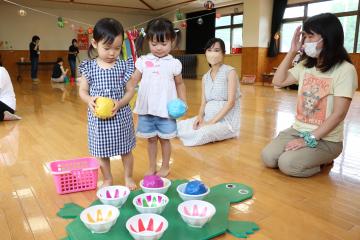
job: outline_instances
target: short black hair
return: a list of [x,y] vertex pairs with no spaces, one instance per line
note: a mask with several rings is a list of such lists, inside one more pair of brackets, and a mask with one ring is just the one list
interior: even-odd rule
[[40,38],[40,37],[36,35],[35,34],[32,38],[32,42],[34,42],[41,39]]
[[222,53],[225,54],[226,50],[225,48],[225,44],[223,40],[219,38],[211,38],[206,44],[204,48],[205,53],[206,51],[206,50],[211,48],[215,43],[219,43]]
[[[104,40],[105,45],[106,44],[112,44],[117,36],[121,35],[124,41],[124,29],[122,25],[118,20],[111,18],[101,18],[96,24],[93,31],[93,39],[97,42]],[[93,50],[93,46],[90,43],[90,46],[88,50],[88,54],[89,58],[91,58],[91,54]]]
[[77,43],[77,39],[72,39],[72,45],[75,43]]
[[148,24],[145,31],[147,40],[153,40],[154,38],[159,42],[164,42],[165,40],[169,40],[174,41],[176,38],[176,33],[172,22],[169,20],[165,18],[157,18],[152,20],[148,23]]
[[[348,54],[344,46],[344,34],[343,29],[341,23],[337,17],[333,14],[329,13],[323,13],[309,18],[304,22],[303,29],[306,33],[311,34],[315,33],[321,35],[323,41],[323,47],[318,58],[312,58],[306,55],[305,54],[305,58],[304,67],[311,68],[315,66],[320,69],[321,72],[325,72],[329,70],[334,66],[339,63],[346,61],[352,63]],[[321,61],[317,62],[319,58]]]
[[63,62],[63,58],[59,57],[58,57],[56,61],[56,63],[58,63]]

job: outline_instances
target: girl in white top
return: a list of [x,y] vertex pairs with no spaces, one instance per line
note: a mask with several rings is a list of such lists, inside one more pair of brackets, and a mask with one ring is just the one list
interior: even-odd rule
[[0,121],[13,120],[17,120],[21,119],[20,117],[14,114],[16,109],[16,100],[15,95],[10,77],[7,71],[4,67],[0,67]]
[[[148,139],[149,169],[146,175],[151,175],[156,174],[159,176],[164,177],[169,174],[169,163],[171,152],[171,146],[170,139],[176,137],[177,132],[175,119],[171,119],[168,114],[167,107],[167,103],[172,100],[178,98],[186,102],[186,96],[185,85],[183,81],[181,73],[182,67],[180,61],[174,58],[169,54],[176,39],[176,33],[172,24],[169,20],[162,18],[158,18],[149,22],[146,29],[146,38],[148,42],[151,53],[138,59],[135,65],[136,69],[132,77],[131,81],[134,87],[140,82],[137,99],[134,112],[139,114],[137,132],[137,136]],[[159,171],[156,170],[157,144],[159,140],[162,148],[162,165]]]

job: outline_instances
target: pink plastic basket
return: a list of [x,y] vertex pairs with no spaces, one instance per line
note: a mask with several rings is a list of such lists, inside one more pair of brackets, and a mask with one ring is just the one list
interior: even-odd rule
[[64,194],[74,192],[78,192],[87,190],[96,189],[97,185],[99,162],[94,158],[80,158],[76,159],[55,161],[50,163],[50,169],[54,179],[57,191],[60,194]]

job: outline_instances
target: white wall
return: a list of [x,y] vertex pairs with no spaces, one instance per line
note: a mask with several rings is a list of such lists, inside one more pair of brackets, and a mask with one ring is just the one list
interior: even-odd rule
[[[37,35],[41,37],[40,46],[40,50],[68,50],[68,48],[71,43],[71,39],[76,38],[76,32],[70,29],[70,23],[62,29],[57,26],[57,18],[40,13],[27,10],[27,14],[24,18],[18,15],[18,10],[21,8],[3,3],[0,6],[0,41],[8,41],[14,50],[27,50],[30,42],[33,35]],[[100,12],[84,10],[35,8],[37,9],[60,16],[70,18],[91,24],[95,24],[98,19],[105,17],[111,17],[120,21],[125,28],[145,21],[154,17],[149,15],[137,15],[109,12]],[[87,29],[87,26],[83,25],[83,29]],[[75,23],[78,27],[80,25]]]
[[273,0],[244,0],[244,7],[243,30],[243,47],[268,47],[268,43],[270,38],[271,26]]
[[273,0],[261,0],[259,22],[259,31],[258,46],[267,48],[270,40],[271,30],[272,14],[273,4]]

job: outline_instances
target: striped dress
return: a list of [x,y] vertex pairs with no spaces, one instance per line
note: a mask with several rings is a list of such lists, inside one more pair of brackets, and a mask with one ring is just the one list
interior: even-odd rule
[[[235,137],[239,135],[240,127],[240,88],[238,83],[237,87],[235,104],[231,110],[227,113],[223,119],[214,124],[206,126],[196,130],[193,129],[193,124],[196,119],[196,117],[191,118],[186,120],[178,121],[177,125],[178,131],[178,136],[185,146],[191,146],[202,145],[211,142],[219,141]],[[205,100],[206,102],[205,108],[204,121],[209,121],[215,117],[228,101],[228,76],[230,71],[234,69],[233,67],[223,64],[220,68],[214,80],[211,77],[210,70],[203,76]]]
[[[129,153],[135,146],[135,137],[132,113],[129,105],[126,106],[118,110],[117,114],[113,117],[105,120],[98,118],[88,109],[88,138],[89,150],[92,155],[98,157],[110,157]],[[118,59],[113,67],[108,69],[101,68],[97,63],[96,59],[86,60],[80,64],[79,68],[80,74],[87,79],[89,86],[89,92],[90,96],[99,96],[111,98],[116,100],[120,100],[124,96],[126,84],[134,70],[133,60],[130,58],[126,61]]]

